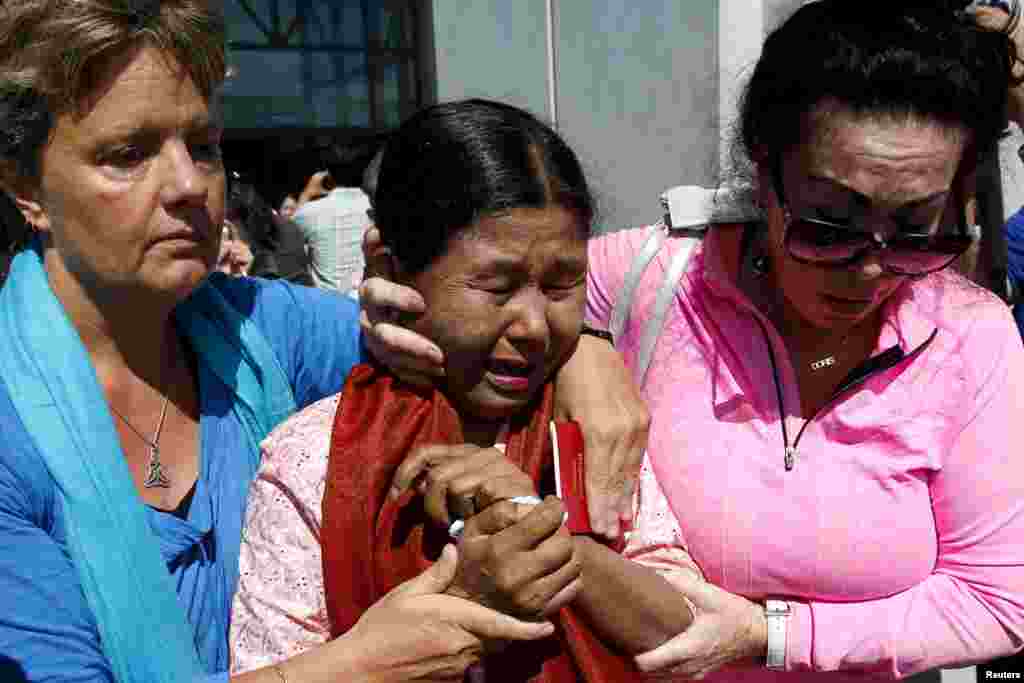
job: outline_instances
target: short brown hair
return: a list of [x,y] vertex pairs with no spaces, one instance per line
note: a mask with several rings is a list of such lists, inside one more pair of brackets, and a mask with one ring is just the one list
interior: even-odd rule
[[93,71],[108,58],[142,44],[156,47],[177,61],[205,97],[210,98],[225,78],[225,25],[220,3],[215,0],[4,0],[0,5],[0,162],[23,178],[37,178],[40,153],[49,138],[56,118],[81,106],[96,86]]

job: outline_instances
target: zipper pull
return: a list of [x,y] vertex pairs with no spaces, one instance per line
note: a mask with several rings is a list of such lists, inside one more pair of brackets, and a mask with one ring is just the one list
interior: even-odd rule
[[791,446],[787,446],[785,450],[785,455],[784,460],[785,470],[790,471],[793,469],[797,455],[796,448]]

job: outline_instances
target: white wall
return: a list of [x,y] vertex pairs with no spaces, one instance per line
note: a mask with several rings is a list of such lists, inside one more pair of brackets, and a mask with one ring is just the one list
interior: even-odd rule
[[764,27],[766,32],[774,29],[800,6],[806,3],[807,0],[763,0],[764,5],[763,14]]
[[765,32],[765,14],[768,10],[764,0],[720,0],[718,8],[718,23],[721,38],[718,42],[719,111],[720,155],[720,168],[724,170],[731,166],[731,148],[739,98],[759,55]]
[[[657,196],[668,186],[683,183],[711,183],[718,173],[717,0],[690,2],[675,0],[645,0],[642,12],[629,0],[554,0],[554,33],[557,124],[579,155],[597,192],[603,228],[619,228],[654,220],[661,215]],[[445,100],[476,95],[505,100],[552,120],[553,115],[548,100],[547,40],[545,0],[435,0],[433,9],[438,99]]]
[[676,0],[646,0],[640,13],[638,3],[625,0],[594,0],[590,2],[564,1],[557,3],[557,97],[560,129],[582,157],[600,201],[603,228],[614,229],[643,224],[660,218],[659,194],[669,186],[685,183],[710,184],[717,176],[718,97],[717,78],[717,2],[680,2]]
[[477,96],[500,100],[526,109],[540,116],[548,116],[546,70],[547,52],[545,0],[433,0],[434,42],[438,100],[443,101]]

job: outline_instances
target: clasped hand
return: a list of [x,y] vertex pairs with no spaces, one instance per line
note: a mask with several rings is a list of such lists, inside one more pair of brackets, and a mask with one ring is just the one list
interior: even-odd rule
[[552,613],[573,600],[580,587],[581,565],[575,542],[563,526],[564,508],[559,498],[549,497],[537,506],[512,503],[511,498],[537,495],[532,480],[498,450],[464,444],[453,446],[433,445],[418,448],[409,455],[396,472],[391,490],[394,496],[412,488],[424,497],[425,510],[433,522],[446,528],[456,519],[465,519],[465,526],[459,542],[459,563],[455,578],[447,592],[512,615],[528,618],[539,618]]
[[727,591],[696,577],[678,577],[673,581],[693,605],[695,620],[686,630],[654,649],[636,656],[635,663],[641,671],[671,674],[700,679],[724,666],[745,660],[755,660],[757,666],[763,665],[758,661],[765,656],[767,645],[767,626],[763,607],[757,603]]

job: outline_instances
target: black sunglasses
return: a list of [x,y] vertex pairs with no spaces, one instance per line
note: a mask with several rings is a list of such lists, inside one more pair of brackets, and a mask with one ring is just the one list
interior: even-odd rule
[[958,224],[956,233],[942,232],[900,232],[884,240],[878,234],[853,228],[848,225],[821,219],[794,215],[785,198],[780,172],[776,171],[775,183],[778,196],[784,212],[785,230],[784,243],[788,256],[801,263],[828,268],[842,268],[854,265],[873,251],[878,253],[879,263],[885,272],[896,275],[918,277],[944,269],[956,261],[975,241],[967,227],[963,200],[958,183],[954,191]]

